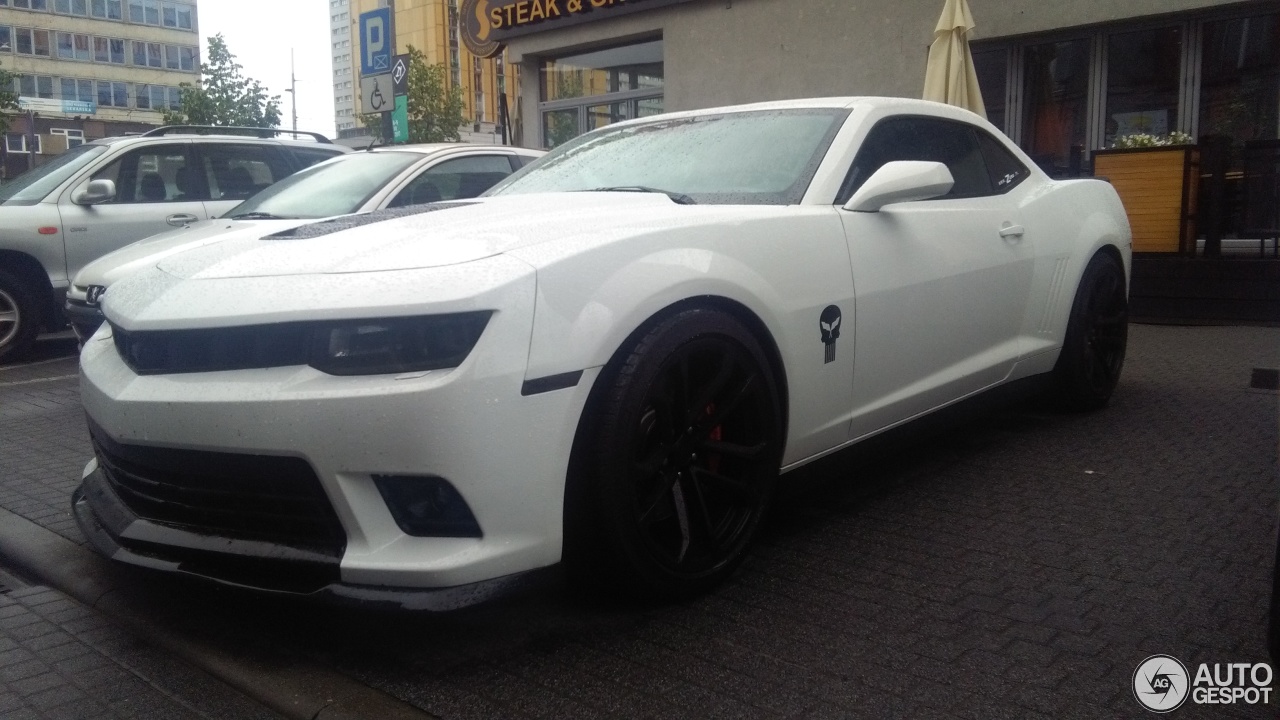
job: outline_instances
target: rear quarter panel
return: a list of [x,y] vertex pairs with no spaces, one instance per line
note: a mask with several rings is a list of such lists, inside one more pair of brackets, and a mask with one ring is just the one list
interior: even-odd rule
[[1063,181],[1043,180],[1026,196],[1022,204],[1024,223],[1036,247],[1036,262],[1031,296],[1023,326],[1022,340],[1025,346],[1017,374],[1023,376],[1051,370],[1061,347],[1075,294],[1084,271],[1093,255],[1108,247],[1113,248],[1122,261],[1127,281],[1131,267],[1132,250],[1129,223],[1118,196],[1110,184],[1100,180],[1084,179]]

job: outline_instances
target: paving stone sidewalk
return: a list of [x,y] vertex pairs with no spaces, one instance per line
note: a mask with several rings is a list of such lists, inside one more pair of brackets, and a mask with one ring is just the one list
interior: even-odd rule
[[114,626],[103,616],[53,589],[37,586],[10,590],[0,595],[0,717],[10,720],[217,720],[226,718],[271,720],[279,717],[214,679]]
[[[1265,626],[1276,538],[1278,393],[1249,386],[1253,368],[1280,368],[1280,328],[1132,326],[1129,358],[1112,406],[1099,413],[1064,415],[1025,405],[984,416],[885,456],[830,466],[814,486],[782,503],[745,567],[724,588],[686,603],[657,607],[600,607],[553,595],[510,602],[444,617],[317,608],[255,597],[173,598],[230,638],[264,639],[310,657],[443,718],[910,718],[1035,719],[1150,718],[1135,702],[1129,685],[1141,659],[1165,652],[1187,664],[1265,661]],[[0,371],[0,506],[83,544],[67,502],[90,451],[73,379],[16,381]],[[1280,699],[1267,706],[1183,706],[1170,718],[1276,718]]]

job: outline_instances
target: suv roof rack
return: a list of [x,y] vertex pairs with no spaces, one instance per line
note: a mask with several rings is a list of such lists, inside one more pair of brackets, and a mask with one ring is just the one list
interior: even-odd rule
[[170,125],[156,128],[141,134],[145,137],[151,137],[162,136],[179,133],[244,135],[262,138],[269,138],[279,135],[307,136],[312,138],[319,143],[332,144],[331,140],[320,133],[273,128],[241,126],[180,125]]

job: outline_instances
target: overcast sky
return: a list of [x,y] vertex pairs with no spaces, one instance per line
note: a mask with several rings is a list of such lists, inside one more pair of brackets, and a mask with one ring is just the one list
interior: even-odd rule
[[328,0],[199,0],[198,19],[201,42],[202,61],[207,60],[207,38],[221,32],[245,76],[260,81],[272,95],[279,95],[283,129],[291,126],[290,73],[290,50],[294,52],[297,95],[298,129],[319,132],[331,138],[335,136]]

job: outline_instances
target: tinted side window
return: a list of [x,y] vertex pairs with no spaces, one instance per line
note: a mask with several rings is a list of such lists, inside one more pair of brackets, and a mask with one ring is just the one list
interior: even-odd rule
[[204,189],[189,162],[188,144],[184,143],[150,145],[127,152],[117,160],[94,174],[93,179],[110,179],[116,184],[117,194],[114,203],[142,203],[199,201],[206,198]]
[[292,173],[291,168],[275,147],[246,144],[234,144],[206,143],[200,145],[203,174],[208,184],[212,200],[244,200]]
[[973,128],[963,123],[919,117],[901,117],[881,121],[871,131],[859,151],[842,187],[838,200],[841,205],[848,200],[875,171],[888,162],[905,160],[939,162],[947,166],[956,182],[946,197],[951,198],[979,196],[992,194],[992,186]]
[[325,150],[306,148],[298,148],[290,147],[285,150],[294,158],[295,172],[310,166],[329,159],[343,153],[338,150]]
[[975,130],[978,140],[989,174],[991,184],[995,193],[1004,193],[1016,186],[1029,175],[1029,170],[1000,142],[984,131],[980,130]]
[[466,199],[476,197],[513,172],[508,155],[478,155],[447,160],[433,166],[414,179],[394,198],[388,207],[398,207],[442,200]]

